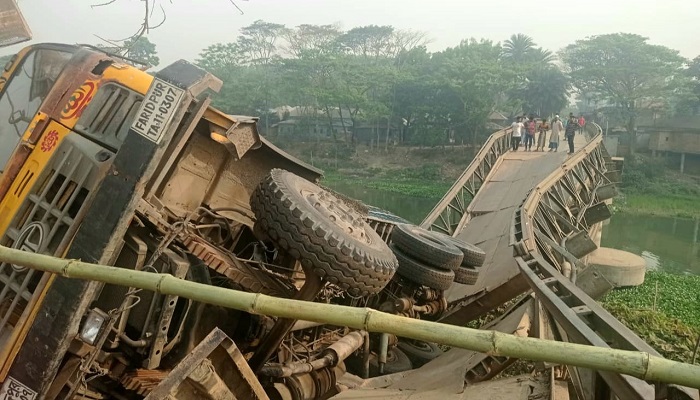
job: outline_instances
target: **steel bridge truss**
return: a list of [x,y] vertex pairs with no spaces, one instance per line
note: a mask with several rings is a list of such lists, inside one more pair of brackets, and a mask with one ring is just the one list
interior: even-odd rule
[[452,236],[463,228],[471,217],[470,203],[487,180],[490,173],[495,170],[510,147],[511,127],[493,133],[487,140],[473,160],[441,200],[436,205],[420,225],[424,228],[441,232]]
[[[575,343],[645,352],[651,355],[660,356],[653,348],[613,316],[576,284],[577,275],[587,268],[579,259],[595,250],[597,246],[588,235],[591,226],[611,217],[605,201],[615,196],[617,190],[609,178],[608,168],[612,163],[603,145],[600,129],[597,125],[597,135],[581,150],[532,190],[514,216],[511,232],[511,242],[519,268],[536,296],[555,323],[552,327],[563,340]],[[670,385],[656,384],[618,373],[599,372],[580,368],[569,368],[577,395],[582,399],[616,398],[625,399],[697,399],[697,390]],[[552,331],[548,336],[556,336]]]
[[[532,190],[514,215],[511,228],[510,240],[518,266],[546,315],[541,317],[552,321],[547,332],[539,332],[538,335],[576,343],[646,352],[659,357],[657,352],[603,308],[576,283],[577,277],[588,268],[579,259],[598,248],[588,234],[594,225],[609,218],[611,214],[605,202],[616,195],[615,181],[619,179],[619,174],[605,148],[600,127],[590,123],[594,136],[589,143]],[[448,192],[422,222],[421,227],[454,236],[461,231],[472,216],[470,204],[491,173],[497,168],[510,145],[510,129],[505,129],[492,134],[472,162]],[[651,383],[622,374],[606,373],[578,368],[568,368],[578,396],[582,399],[620,398],[625,399],[697,399],[697,391],[676,386]],[[501,359],[497,364],[507,366],[513,360]]]
[[549,262],[561,271],[566,271],[570,268],[563,265],[564,260],[580,268],[578,259],[598,248],[588,235],[589,229],[595,224],[608,219],[611,215],[605,201],[615,196],[616,192],[615,186],[609,179],[606,172],[610,157],[602,144],[602,136],[597,135],[584,148],[569,159],[531,191],[521,207],[515,212],[511,233],[511,244],[514,248],[516,255],[524,256],[531,252],[536,251],[544,255]]

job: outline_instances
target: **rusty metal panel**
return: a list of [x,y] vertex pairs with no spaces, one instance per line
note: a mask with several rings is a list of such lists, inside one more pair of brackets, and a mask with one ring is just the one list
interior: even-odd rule
[[232,340],[216,327],[206,338],[175,367],[165,379],[146,396],[145,400],[177,399],[182,400],[213,399],[237,399],[270,400],[243,356]]
[[597,249],[597,247],[590,237],[586,231],[580,231],[567,238],[565,245],[566,250],[568,251],[576,257],[580,258],[592,252]]
[[598,272],[597,267],[590,265],[582,271],[578,273],[576,284],[579,287],[589,296],[594,299],[598,299],[614,289],[614,285],[610,283],[604,275]]

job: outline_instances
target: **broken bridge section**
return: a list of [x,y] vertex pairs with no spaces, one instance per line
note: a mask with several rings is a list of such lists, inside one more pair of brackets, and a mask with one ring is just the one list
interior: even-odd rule
[[[447,232],[460,239],[476,245],[485,251],[486,259],[481,269],[477,283],[473,285],[466,285],[455,283],[446,292],[448,303],[448,311],[440,322],[461,325],[485,313],[511,299],[529,288],[527,282],[522,278],[511,247],[511,226],[515,212],[525,199],[531,190],[563,164],[569,156],[561,147],[557,152],[528,152],[521,147],[516,151],[509,151],[503,154],[484,178],[475,195],[465,207],[459,222],[452,218],[453,232]],[[434,211],[424,222],[422,226],[435,230],[445,231],[443,224],[445,212],[438,214]],[[575,148],[580,149],[587,144],[587,135],[575,135]],[[450,212],[455,213],[454,206],[449,204]],[[567,147],[564,141],[562,147]]]

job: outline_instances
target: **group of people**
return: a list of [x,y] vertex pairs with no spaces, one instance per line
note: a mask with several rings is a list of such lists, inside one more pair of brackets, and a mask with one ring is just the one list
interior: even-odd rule
[[531,151],[537,134],[536,146],[535,151],[543,151],[547,140],[547,133],[551,131],[549,135],[548,147],[550,152],[554,152],[558,151],[559,142],[562,131],[569,146],[569,150],[568,154],[574,154],[574,137],[577,132],[583,134],[583,128],[586,122],[582,114],[578,119],[572,112],[564,123],[557,114],[552,120],[551,127],[546,118],[538,122],[532,115],[518,116],[511,126],[512,128],[512,150],[516,152],[522,143],[526,151]]

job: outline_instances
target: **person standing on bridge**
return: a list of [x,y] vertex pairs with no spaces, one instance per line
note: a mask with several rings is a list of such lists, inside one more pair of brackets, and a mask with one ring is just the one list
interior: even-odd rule
[[544,149],[547,133],[547,132],[550,128],[546,118],[543,118],[538,130],[539,132],[537,140],[537,146],[536,151],[543,151]]
[[567,142],[568,142],[569,150],[568,154],[574,154],[574,138],[577,130],[579,126],[576,117],[572,115],[569,120],[567,125],[565,129],[565,134]]
[[562,122],[558,115],[556,115],[552,123],[552,131],[550,135],[549,144],[549,150],[550,152],[554,151],[558,151],[558,147],[560,138],[560,134],[564,131],[564,127]]
[[512,123],[511,128],[512,126],[512,132],[511,143],[512,151],[517,151],[521,141],[523,128],[524,128],[521,117],[517,117],[516,121]]
[[584,117],[582,114],[578,119],[579,130],[579,134],[583,134],[584,128],[586,122]]
[[528,120],[525,123],[525,129],[526,127],[525,136],[525,147],[527,151],[531,151],[531,148],[535,141],[536,125],[534,117],[530,116]]

